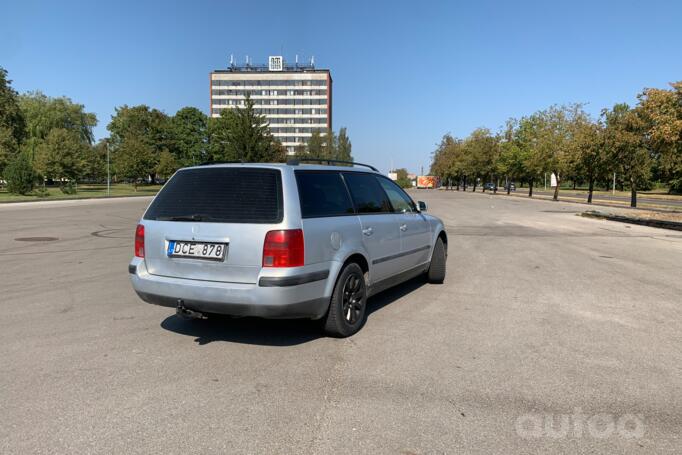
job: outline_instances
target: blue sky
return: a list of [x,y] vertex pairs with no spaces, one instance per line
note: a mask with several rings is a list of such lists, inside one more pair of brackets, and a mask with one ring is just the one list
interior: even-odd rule
[[522,116],[555,103],[584,102],[592,114],[619,101],[633,103],[643,87],[664,87],[670,81],[682,80],[682,2],[672,1],[453,2],[291,1],[94,2],[40,2],[25,0],[3,2],[0,24],[0,66],[5,67],[19,92],[38,89],[52,96],[68,96],[98,115],[97,138],[103,137],[115,105],[147,104],[172,114],[187,104],[208,111],[208,72],[226,66],[231,53],[242,63],[247,54],[255,62],[266,62],[267,56],[282,54],[289,60],[314,55],[317,66],[331,69],[334,82],[333,128],[348,127],[355,158],[387,170],[391,164],[415,171],[428,167],[432,150],[446,131],[461,137],[480,125],[497,130],[509,116]]

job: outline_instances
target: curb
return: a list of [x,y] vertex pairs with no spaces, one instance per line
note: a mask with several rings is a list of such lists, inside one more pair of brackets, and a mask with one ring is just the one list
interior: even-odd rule
[[651,211],[663,213],[680,213],[680,207],[662,204],[653,204],[648,202],[642,203],[653,206],[645,206],[631,207],[613,203],[609,204],[608,201],[595,201],[588,203],[583,199],[575,198],[568,196],[561,197],[558,201],[554,201],[551,197],[537,196],[529,197],[525,194],[516,194],[512,193],[508,195],[504,192],[493,193],[489,192],[484,193],[480,192],[473,192],[467,191],[467,193],[495,196],[518,198],[523,200],[534,201],[544,201],[554,203],[561,202],[565,203],[578,204],[590,207],[605,207],[625,209]]
[[682,231],[682,222],[678,222],[665,220],[660,220],[631,217],[621,215],[617,215],[596,211],[588,211],[581,213],[581,216],[589,218],[601,219],[645,226]]
[[77,197],[69,197],[39,198],[31,200],[18,200],[0,201],[0,206],[6,205],[30,203],[51,202],[77,201],[90,200],[96,200],[100,199],[107,200],[127,198],[153,197],[157,194],[139,194],[137,195],[134,194],[130,195],[97,196],[87,197],[89,196]]

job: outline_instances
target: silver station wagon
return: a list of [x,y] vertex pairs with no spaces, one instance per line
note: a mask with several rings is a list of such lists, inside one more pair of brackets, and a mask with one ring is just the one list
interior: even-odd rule
[[274,318],[300,318],[321,319],[326,333],[338,337],[350,336],[359,330],[365,322],[367,298],[394,285],[422,274],[432,283],[442,283],[445,277],[447,237],[442,220],[426,214],[426,206],[422,201],[417,204],[395,183],[368,165],[340,166],[301,164],[296,160],[285,164],[217,164],[189,167],[177,171],[153,200],[136,229],[134,255],[128,270],[135,290],[145,302],[176,308],[178,314],[188,317],[199,317],[217,314]]

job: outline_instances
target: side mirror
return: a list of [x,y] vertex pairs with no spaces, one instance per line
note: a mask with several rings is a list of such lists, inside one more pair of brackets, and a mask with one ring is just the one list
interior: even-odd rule
[[418,201],[418,208],[420,212],[426,212],[427,210],[427,205],[426,203],[422,201]]

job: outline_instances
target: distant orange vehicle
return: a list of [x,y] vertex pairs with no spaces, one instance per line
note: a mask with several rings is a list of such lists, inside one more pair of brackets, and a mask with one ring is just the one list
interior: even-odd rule
[[440,185],[440,181],[439,177],[435,176],[431,176],[425,175],[427,176],[417,176],[417,188],[425,188],[432,189],[436,188]]

